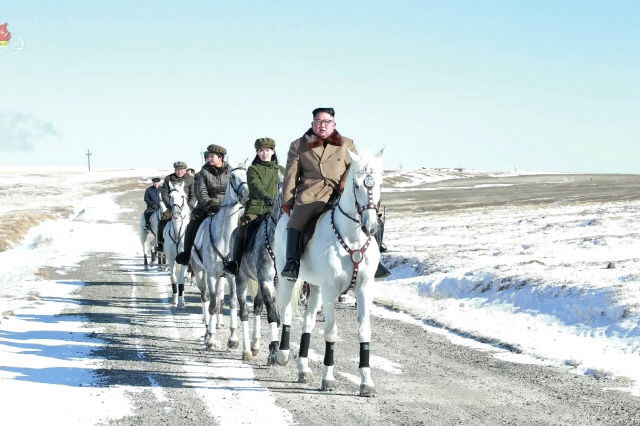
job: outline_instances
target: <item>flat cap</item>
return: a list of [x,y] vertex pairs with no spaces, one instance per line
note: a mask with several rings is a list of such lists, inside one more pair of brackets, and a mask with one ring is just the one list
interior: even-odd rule
[[215,154],[219,156],[225,156],[227,152],[225,148],[221,146],[214,144],[212,144],[207,147],[207,151],[211,154]]
[[157,183],[155,182],[160,182],[161,180],[160,178],[156,177],[154,178],[152,178],[152,182]]
[[255,141],[254,146],[257,151],[261,148],[266,148],[264,147],[275,149],[275,142],[273,139],[264,137],[266,138],[260,138]]

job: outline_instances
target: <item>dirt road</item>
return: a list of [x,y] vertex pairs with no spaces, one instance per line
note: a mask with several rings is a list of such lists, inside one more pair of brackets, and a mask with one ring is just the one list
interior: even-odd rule
[[[84,303],[79,310],[102,331],[95,336],[107,342],[106,348],[95,354],[105,358],[98,386],[134,385],[144,387],[146,391],[130,395],[136,409],[136,415],[110,423],[116,425],[151,425],[184,426],[192,424],[277,424],[284,418],[301,425],[596,425],[640,425],[640,400],[623,392],[605,389],[621,386],[605,377],[599,379],[574,375],[563,369],[506,362],[494,358],[491,353],[453,344],[445,336],[427,332],[421,327],[403,322],[374,317],[372,321],[372,375],[379,393],[373,398],[358,397],[358,370],[357,312],[351,305],[342,306],[337,313],[339,340],[335,346],[337,391],[329,393],[319,391],[324,345],[319,322],[312,336],[310,359],[316,380],[310,385],[296,383],[295,357],[297,345],[292,346],[292,360],[287,367],[266,367],[267,325],[263,320],[263,352],[252,361],[240,362],[241,350],[205,351],[201,336],[205,330],[199,321],[200,305],[196,287],[187,287],[187,311],[175,312],[167,307],[169,280],[167,275],[141,271],[141,259],[120,259],[108,253],[97,253],[76,270],[60,278],[81,280],[87,283],[75,296]],[[143,211],[139,192],[126,192],[118,201],[125,206],[136,205],[136,212]],[[126,213],[120,218],[136,229],[138,214]],[[292,342],[297,344],[300,334],[300,319],[292,324]],[[260,408],[265,399],[274,402],[277,409],[270,411]],[[216,395],[220,398],[213,405],[210,398]],[[165,277],[159,285],[157,276]],[[227,329],[221,335],[226,341]]]

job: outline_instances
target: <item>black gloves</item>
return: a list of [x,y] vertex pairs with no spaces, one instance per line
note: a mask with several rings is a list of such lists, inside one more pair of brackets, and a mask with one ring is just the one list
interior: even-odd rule
[[205,204],[207,211],[209,211],[210,212],[219,210],[219,205],[215,200],[211,199],[208,199]]

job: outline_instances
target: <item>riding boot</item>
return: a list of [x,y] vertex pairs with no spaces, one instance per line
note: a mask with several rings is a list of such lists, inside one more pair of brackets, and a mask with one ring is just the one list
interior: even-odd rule
[[239,231],[235,236],[233,247],[230,260],[224,264],[224,271],[229,274],[235,276],[238,274],[243,253],[244,249],[244,238],[239,235]]
[[[387,250],[382,241],[383,236],[384,232],[384,224],[379,215],[378,220],[378,229],[376,235],[376,240],[378,244],[379,250],[381,253]],[[384,278],[392,274],[380,261],[377,268],[375,273],[374,278]]]
[[294,280],[298,279],[301,252],[300,241],[301,232],[291,228],[287,228],[286,263],[281,273],[282,276]]
[[168,220],[160,220],[158,227],[157,243],[156,250],[161,252],[162,250],[163,252],[164,235],[164,231],[166,224],[170,221]]
[[384,278],[392,274],[391,273],[381,262],[380,262],[375,273],[374,278]]
[[384,226],[384,221],[380,218],[382,217],[378,216],[378,227],[376,235],[376,239],[379,247],[379,252],[383,253],[387,251],[387,247],[383,244]]
[[184,251],[178,254],[175,260],[178,264],[185,265],[189,263],[191,252],[196,233],[200,223],[195,220],[191,220],[187,226],[185,233]]

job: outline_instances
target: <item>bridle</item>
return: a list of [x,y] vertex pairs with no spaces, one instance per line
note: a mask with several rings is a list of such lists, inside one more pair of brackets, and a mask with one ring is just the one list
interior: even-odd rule
[[[358,214],[358,218],[354,218],[348,215],[342,208],[338,202],[337,206],[341,213],[356,224],[360,224],[363,212],[367,210],[374,210],[378,213],[380,202],[377,204],[373,203],[373,188],[375,185],[375,180],[372,174],[372,169],[365,170],[366,175],[364,180],[364,184],[367,190],[368,202],[367,204],[360,206],[358,202],[355,190],[356,186],[354,177],[353,182],[353,190],[356,210]],[[372,238],[370,235],[362,247],[358,249],[350,249],[342,237],[335,226],[335,206],[331,210],[331,226],[340,244],[349,255],[354,267],[350,284],[350,288],[355,285],[360,264],[364,258],[365,253],[371,242]]]
[[248,189],[248,183],[245,181],[241,183],[237,188],[233,184],[233,179],[231,179],[231,177],[234,171],[238,170],[242,170],[246,171],[247,170],[245,167],[239,166],[230,171],[229,173],[230,177],[230,181],[229,184],[231,188],[236,196],[236,199],[239,200],[240,198],[240,188],[241,188],[246,185]]
[[[248,190],[248,184],[245,180],[237,187],[234,186],[232,177],[233,173],[237,170],[242,170],[246,171],[248,169],[243,166],[239,166],[232,169],[229,173],[229,185],[233,191],[236,196],[236,203],[233,204],[221,205],[220,208],[221,209],[225,207],[232,207],[240,203],[240,190],[245,184]],[[213,219],[209,223],[209,237],[212,248],[218,257],[226,264],[229,260],[229,254],[223,255],[217,247],[213,239]],[[241,205],[239,211],[245,208]],[[230,216],[235,213],[237,212],[232,212]]]
[[[184,208],[186,201],[186,195],[183,193],[181,193],[182,202],[180,205],[176,204],[171,205],[173,227],[174,231],[177,235],[175,236],[171,234],[171,227],[168,233],[172,241],[176,246],[176,250],[178,253],[178,246],[180,241],[186,233],[186,228],[184,225],[184,221],[180,221],[180,229],[175,230],[175,224],[174,220],[178,217],[182,217],[182,212]],[[169,192],[170,194],[175,191],[180,193],[179,189],[173,188]]]
[[373,203],[373,188],[375,185],[375,180],[372,174],[372,169],[365,170],[366,175],[364,180],[364,184],[367,190],[368,203],[364,205],[360,206],[357,198],[356,191],[356,182],[354,177],[353,181],[353,185],[352,183],[354,199],[356,209],[359,218],[355,218],[346,213],[342,208],[339,203],[337,204],[338,208],[342,214],[355,223],[359,224],[361,221],[362,213],[366,210],[373,209],[377,213],[379,209],[380,203],[376,204]]

